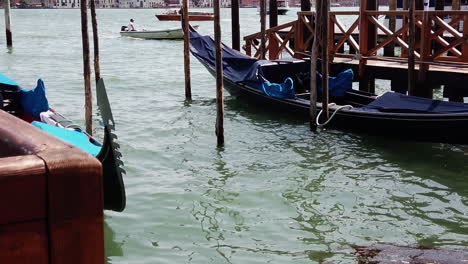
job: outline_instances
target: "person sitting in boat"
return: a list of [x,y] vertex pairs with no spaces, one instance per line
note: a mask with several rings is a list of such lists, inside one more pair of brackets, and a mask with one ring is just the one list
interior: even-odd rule
[[134,25],[134,19],[130,19],[130,21],[127,27],[127,31],[136,31],[136,29]]

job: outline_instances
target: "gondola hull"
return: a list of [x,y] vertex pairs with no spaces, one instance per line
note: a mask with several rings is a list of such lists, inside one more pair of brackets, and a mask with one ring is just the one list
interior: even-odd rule
[[[468,144],[468,113],[434,114],[400,113],[364,112],[353,110],[343,110],[338,111],[328,124],[327,127],[332,127],[362,133],[369,135],[386,136],[408,140],[460,144]],[[310,106],[310,102],[307,97],[302,98],[286,99],[275,98],[267,95],[257,88],[248,85],[250,84],[236,82],[224,76],[224,86],[230,94],[240,99],[245,100],[266,106],[273,110],[280,110],[293,113],[299,118],[307,120],[309,116]],[[206,64],[206,62],[195,56],[208,70],[215,77],[215,69]],[[322,107],[321,103],[317,103],[317,112],[321,111]],[[330,115],[332,115],[337,108],[335,107],[330,107]]]

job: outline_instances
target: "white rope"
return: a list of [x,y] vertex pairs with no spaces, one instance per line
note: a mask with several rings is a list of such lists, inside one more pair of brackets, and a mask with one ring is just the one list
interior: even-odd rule
[[[343,105],[341,106],[340,106],[336,109],[328,120],[322,124],[319,123],[319,119],[321,114],[322,114],[323,108],[322,109],[319,113],[316,118],[316,124],[318,128],[321,128],[325,126],[332,120],[336,113],[337,113],[341,110],[347,108],[347,109],[351,109],[354,107],[350,105]],[[329,106],[328,107],[332,106],[336,106],[336,104],[335,103],[331,103],[327,105]]]

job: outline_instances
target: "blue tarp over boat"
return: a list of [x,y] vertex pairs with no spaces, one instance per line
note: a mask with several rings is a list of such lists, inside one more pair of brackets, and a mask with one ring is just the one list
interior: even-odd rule
[[0,84],[3,84],[15,86],[19,86],[19,84],[15,82],[15,81],[0,73]]
[[[254,81],[258,81],[257,72],[260,65],[270,63],[270,61],[264,60],[260,60],[246,56],[226,47],[223,45],[222,51],[223,63],[223,73],[226,77],[235,82]],[[208,36],[203,36],[196,32],[191,32],[190,35],[191,51],[193,55],[202,60],[207,64],[214,68],[215,68],[216,60],[215,45],[213,39]]]
[[468,104],[463,103],[442,101],[419,97],[412,96],[391,92],[387,92],[369,104],[363,107],[354,109],[357,111],[372,112],[380,111],[378,112],[408,113],[459,113],[468,112]]

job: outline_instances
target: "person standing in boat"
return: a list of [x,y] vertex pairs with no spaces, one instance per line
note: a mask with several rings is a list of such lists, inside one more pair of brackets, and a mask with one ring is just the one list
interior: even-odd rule
[[127,31],[136,31],[136,29],[134,25],[134,19],[132,19],[134,18],[130,19],[130,21],[127,27]]

